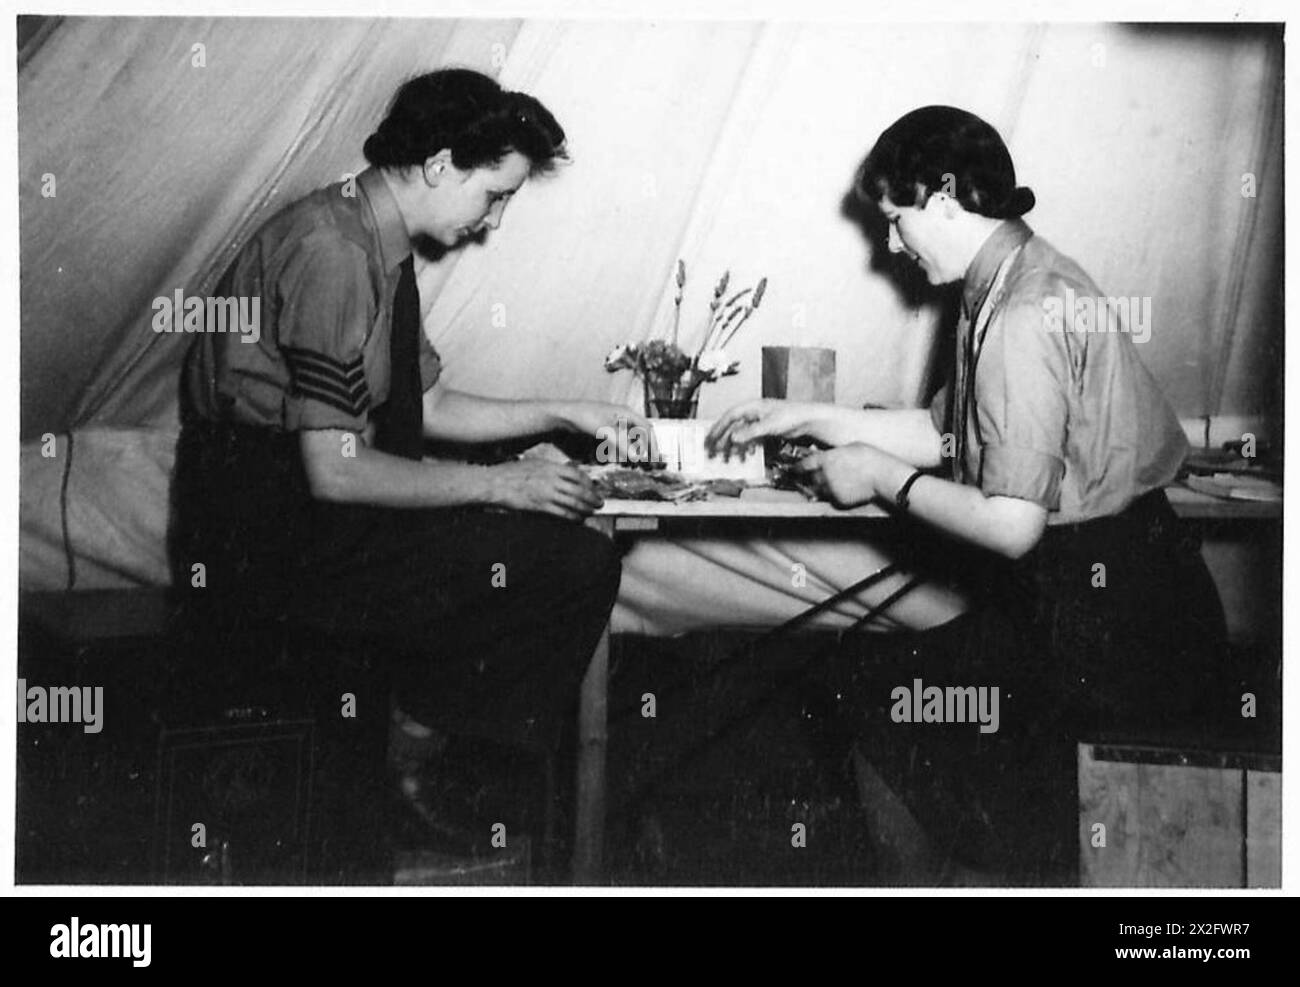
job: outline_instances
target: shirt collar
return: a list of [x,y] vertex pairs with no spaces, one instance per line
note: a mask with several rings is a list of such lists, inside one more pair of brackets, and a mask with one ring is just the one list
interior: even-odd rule
[[358,177],[358,182],[370,211],[377,234],[383,268],[387,272],[393,272],[412,252],[410,236],[397,204],[396,200],[379,170],[372,167],[363,171]]
[[963,303],[969,316],[978,310],[991,285],[1002,262],[1012,251],[1021,246],[1033,236],[1033,230],[1020,217],[1002,221],[983,244],[967,268],[963,281]]

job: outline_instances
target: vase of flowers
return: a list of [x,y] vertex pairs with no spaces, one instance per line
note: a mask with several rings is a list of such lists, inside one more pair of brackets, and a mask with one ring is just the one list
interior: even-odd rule
[[698,404],[698,388],[707,378],[692,366],[692,360],[678,348],[664,341],[654,340],[638,348],[639,365],[636,369],[643,382],[646,414],[650,417],[683,419],[694,417]]
[[715,286],[701,343],[693,355],[679,347],[681,302],[686,281],[686,265],[679,259],[676,270],[676,290],[671,341],[654,339],[642,344],[629,343],[618,346],[605,358],[605,367],[610,373],[629,368],[643,381],[645,411],[648,417],[684,419],[695,417],[698,405],[698,390],[701,385],[739,372],[739,362],[728,359],[724,348],[758,308],[765,292],[767,281],[764,276],[754,288],[746,288],[726,298],[731,272],[725,272]]
[[697,377],[680,379],[676,381],[662,381],[655,384],[645,381],[645,403],[647,416],[653,418],[676,419],[695,419],[698,408],[698,387],[705,379]]

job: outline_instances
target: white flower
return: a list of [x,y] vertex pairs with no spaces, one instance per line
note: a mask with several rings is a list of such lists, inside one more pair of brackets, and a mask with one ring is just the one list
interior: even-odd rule
[[730,362],[725,352],[720,348],[716,348],[707,351],[700,356],[698,362],[698,369],[707,379],[712,380],[737,373],[739,369],[739,361]]
[[617,346],[605,357],[604,364],[606,370],[612,372],[622,369],[635,369],[636,348],[635,344],[622,344]]

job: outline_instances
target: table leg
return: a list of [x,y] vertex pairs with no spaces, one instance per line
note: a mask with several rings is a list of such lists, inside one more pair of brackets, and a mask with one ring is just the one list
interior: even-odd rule
[[[607,696],[609,665],[610,636],[608,625],[601,635],[582,683],[580,696],[576,791],[576,823],[574,840],[573,879],[577,885],[595,885],[601,883],[605,810],[605,773],[607,730]],[[591,518],[587,524],[613,538],[614,521],[607,518]]]

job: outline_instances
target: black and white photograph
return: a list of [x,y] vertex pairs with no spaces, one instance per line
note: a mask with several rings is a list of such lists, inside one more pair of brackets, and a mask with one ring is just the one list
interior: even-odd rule
[[[629,10],[508,7],[71,13],[15,11],[17,196],[11,248],[17,441],[14,744],[6,789],[15,889],[427,889],[432,893],[889,893],[1277,892],[1283,888],[1283,632],[1285,35],[1280,8],[1208,6],[1179,23],[1143,13],[977,19],[983,11],[723,6],[663,14],[647,3]],[[1114,946],[1187,946],[1170,928],[1159,942],[1121,925]],[[89,955],[74,917],[50,955]]]

